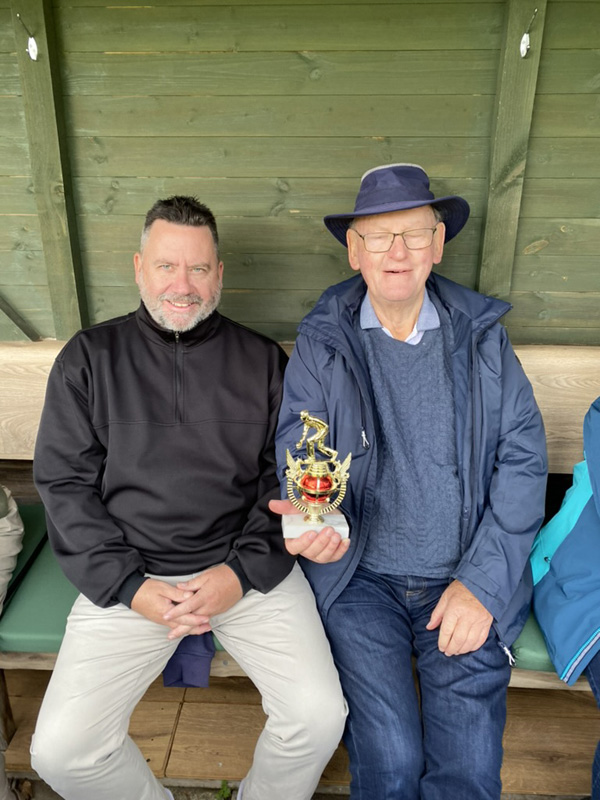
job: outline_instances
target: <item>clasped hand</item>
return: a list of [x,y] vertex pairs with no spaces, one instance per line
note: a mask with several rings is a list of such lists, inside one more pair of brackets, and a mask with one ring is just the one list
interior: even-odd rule
[[225,612],[241,599],[243,594],[240,582],[232,569],[225,565],[220,565],[204,572],[192,579],[173,586],[163,581],[148,578],[133,597],[131,608],[151,620],[170,628],[167,638],[172,639],[180,638],[186,635],[199,635],[211,630],[210,619],[214,615]]

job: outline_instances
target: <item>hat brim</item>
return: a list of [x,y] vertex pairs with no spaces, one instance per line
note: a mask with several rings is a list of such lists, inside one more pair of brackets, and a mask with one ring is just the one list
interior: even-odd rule
[[418,201],[406,201],[394,203],[383,204],[348,213],[335,215],[328,215],[324,217],[324,222],[327,228],[340,243],[347,247],[346,233],[352,220],[359,217],[370,216],[417,208],[429,205],[440,209],[446,229],[445,234],[445,242],[449,241],[459,233],[467,222],[470,212],[470,207],[467,201],[457,196],[445,196],[434,200]]

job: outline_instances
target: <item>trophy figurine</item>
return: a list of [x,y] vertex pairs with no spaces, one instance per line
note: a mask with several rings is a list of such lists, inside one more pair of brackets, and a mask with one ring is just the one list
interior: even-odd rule
[[[342,538],[348,538],[348,525],[342,512],[335,512],[345,496],[351,458],[349,453],[343,462],[337,460],[338,453],[323,443],[329,432],[329,427],[323,420],[310,415],[308,411],[301,411],[300,416],[304,424],[302,436],[296,446],[299,450],[304,443],[306,447],[306,458],[294,460],[288,450],[286,451],[287,467],[286,473],[288,498],[304,515],[289,514],[283,515],[282,523],[284,538],[297,538],[305,532],[323,526],[333,527]],[[319,458],[317,453],[327,458]],[[309,435],[311,429],[316,431]]]

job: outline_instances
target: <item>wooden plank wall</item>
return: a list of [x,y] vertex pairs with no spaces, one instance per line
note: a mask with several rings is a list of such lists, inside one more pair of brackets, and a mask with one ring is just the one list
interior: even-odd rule
[[542,53],[533,118],[510,300],[515,304],[509,319],[509,327],[514,341],[596,344],[600,341],[600,56],[600,2],[566,2],[548,2]]
[[[326,286],[349,275],[344,252],[321,224],[323,214],[351,208],[361,173],[376,164],[398,161],[422,163],[429,171],[436,194],[458,192],[471,201],[472,217],[463,233],[448,248],[441,271],[466,285],[477,286],[500,56],[509,3],[502,0],[381,0],[375,3],[351,0],[53,0],[63,108],[89,314],[93,323],[127,311],[138,303],[130,265],[144,213],[158,196],[193,192],[214,209],[220,225],[226,266],[223,312],[280,340],[293,340],[296,325]],[[549,0],[511,293],[516,310],[507,319],[517,342],[598,343],[600,339],[597,266],[600,165],[598,98],[600,3]],[[27,148],[9,0],[0,0],[0,58],[8,76],[0,100],[0,288],[45,337],[55,335],[27,163]],[[0,339],[22,339],[24,335],[0,318]]]
[[[17,54],[17,46],[9,0],[0,0],[0,301],[2,306],[13,310],[43,336],[55,336],[36,201],[34,195],[24,108]],[[0,341],[19,341],[27,338],[23,331],[4,312],[0,310]],[[26,46],[27,34],[21,28],[19,42],[21,48]]]

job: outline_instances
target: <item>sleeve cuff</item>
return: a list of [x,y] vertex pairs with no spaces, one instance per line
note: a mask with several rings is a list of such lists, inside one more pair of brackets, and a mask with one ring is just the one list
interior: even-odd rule
[[130,575],[121,586],[117,593],[117,600],[130,608],[132,601],[140,586],[148,579],[142,574],[137,572]]
[[244,596],[250,589],[253,588],[236,555],[232,555],[225,563],[235,574],[240,582]]
[[[492,586],[489,581],[481,580],[484,576],[473,570],[461,570],[460,566],[451,577],[461,582],[482,604],[492,615],[497,620],[502,614],[506,605],[504,601],[498,597],[497,588],[495,584]],[[486,587],[483,586],[484,583],[488,583]],[[493,593],[488,590],[492,589]]]

